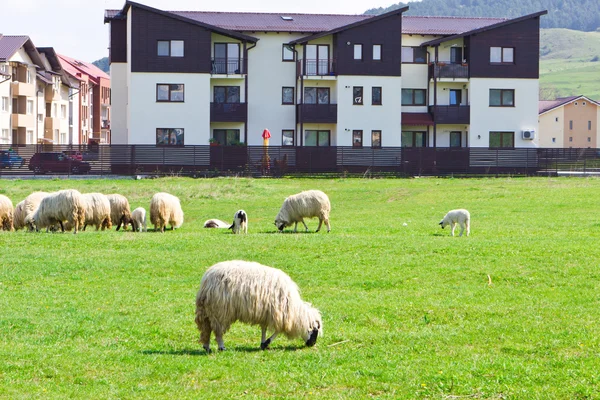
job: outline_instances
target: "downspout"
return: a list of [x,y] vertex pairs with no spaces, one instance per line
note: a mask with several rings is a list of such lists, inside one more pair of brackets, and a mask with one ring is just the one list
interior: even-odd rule
[[[298,52],[295,48],[295,45],[292,45],[288,48],[294,53],[295,67],[295,74],[294,79],[295,83],[294,90],[294,100],[293,98],[295,108],[294,112],[295,116],[295,136],[297,133],[298,123],[299,119],[298,110],[297,98],[298,92],[298,81],[299,73]],[[297,146],[298,141],[294,139],[294,146]],[[302,136],[300,133],[300,137]]]
[[438,56],[439,44],[435,45],[435,60],[433,66],[434,91],[433,108],[434,112],[433,113],[433,146],[435,149],[436,145],[437,127],[436,121],[437,107],[437,82],[436,69],[438,60]]
[[248,100],[248,75],[249,77],[248,68],[248,51],[256,47],[256,43],[252,46],[248,48],[246,40],[244,43],[244,65],[246,76],[245,83],[244,81],[245,89],[245,99],[246,107],[247,111],[246,112],[244,132],[244,142],[248,147],[248,107],[249,109]]
[[[304,105],[303,90],[304,86],[303,85],[303,77],[306,70],[306,43],[304,43],[303,46],[303,55],[301,72],[300,79],[300,98],[301,110],[303,106]],[[302,148],[303,144],[303,124],[302,111],[300,114],[301,121],[300,122],[300,145]]]
[[[73,102],[71,98],[77,94],[79,94],[80,90],[78,89],[77,91],[73,91],[68,97],[69,98],[69,102]],[[82,130],[78,129],[78,137],[79,147],[81,148],[82,143],[81,142],[81,131]],[[75,127],[75,125],[74,116],[72,115],[71,114],[71,118],[69,120],[70,124],[72,122]],[[70,107],[71,112],[73,114],[74,112],[74,106]],[[81,110],[79,108],[79,122],[81,121],[81,117],[80,114]],[[71,137],[72,139],[72,134]]]
[[[42,93],[44,92],[38,89],[39,90],[36,90],[36,111],[35,118],[36,124],[35,122],[36,132],[36,139],[34,144],[37,144],[39,140],[39,121],[37,120],[39,113],[39,98],[38,94]],[[43,120],[44,126],[45,124],[45,118],[44,116]]]

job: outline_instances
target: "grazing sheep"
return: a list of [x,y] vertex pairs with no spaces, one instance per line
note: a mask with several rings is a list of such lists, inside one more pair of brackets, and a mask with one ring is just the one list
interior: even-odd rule
[[[208,269],[201,280],[201,285],[196,298],[196,316],[195,321],[200,332],[200,341],[207,352],[210,352],[210,341],[211,331],[215,332],[219,350],[225,350],[223,336],[235,321],[262,326],[261,349],[265,350],[280,332],[291,338],[301,337],[309,347],[316,343],[318,334],[322,334],[322,322],[320,312],[301,299],[297,285],[283,271],[253,262],[236,260],[217,263]],[[266,335],[267,329],[274,330],[273,335],[267,339]]]
[[145,233],[147,231],[146,216],[146,210],[142,207],[137,207],[131,214],[131,221],[134,232],[142,232],[142,229]]
[[229,229],[231,228],[231,224],[229,224],[223,221],[216,219],[210,219],[204,222],[204,228],[225,228]]
[[183,224],[184,218],[184,214],[181,207],[179,199],[177,197],[167,193],[157,193],[151,198],[150,211],[150,219],[155,228],[155,231],[159,230],[163,233],[167,224],[171,224],[171,229],[178,228]]
[[24,210],[25,200],[23,200],[16,205],[14,209],[13,218],[13,227],[15,231],[21,229],[25,227],[25,214]]
[[13,218],[14,212],[13,205],[10,199],[4,195],[0,195],[0,230],[13,231]]
[[[24,226],[31,230],[32,228],[30,223],[31,217],[35,212],[38,208],[43,198],[45,197],[50,193],[38,191],[40,192],[34,192],[27,196],[23,202],[23,222]],[[17,228],[20,229],[21,227]]]
[[470,232],[470,213],[465,209],[456,209],[448,212],[440,222],[442,229],[447,225],[451,225],[451,236],[454,236],[454,232],[457,224],[459,224],[461,229],[459,236],[462,236],[466,226],[466,236],[469,236]]
[[101,228],[103,230],[112,228],[111,213],[111,206],[107,196],[101,193],[87,193],[83,195],[85,207],[85,218],[83,230],[85,231],[87,225],[94,225],[98,231]]
[[308,228],[303,219],[303,218],[319,217],[319,224],[316,233],[320,230],[323,222],[325,222],[328,232],[330,232],[329,214],[331,209],[330,201],[327,195],[321,191],[317,190],[309,190],[287,197],[275,219],[275,224],[281,233],[284,228],[290,226],[294,222],[294,232],[297,232],[297,226],[298,222],[302,222],[308,232]]
[[240,229],[244,234],[247,234],[248,224],[248,220],[246,212],[243,210],[238,210],[234,215],[233,223],[230,227],[231,230],[232,228],[232,234],[236,234],[240,233]]
[[75,234],[78,232],[79,228],[83,226],[85,221],[85,201],[82,194],[78,191],[73,189],[68,189],[49,194],[42,199],[38,207],[32,215],[26,217],[26,222],[29,226],[31,230],[38,230],[45,227],[48,228],[58,224],[64,233],[65,228],[62,222],[67,221],[74,229]]
[[118,231],[122,225],[124,230],[126,230],[128,224],[132,224],[132,217],[129,203],[127,198],[120,194],[110,194],[105,196],[109,199],[111,214],[110,216],[112,224],[116,224],[116,230]]

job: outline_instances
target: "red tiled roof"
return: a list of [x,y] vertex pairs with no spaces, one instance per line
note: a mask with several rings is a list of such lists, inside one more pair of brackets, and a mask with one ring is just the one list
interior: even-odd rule
[[57,54],[63,68],[72,76],[77,77],[77,73],[83,73],[90,76],[91,80],[98,84],[99,78],[109,79],[111,77],[93,64],[74,59],[65,55]]
[[402,33],[407,34],[448,35],[458,34],[502,22],[508,20],[505,18],[485,18],[430,16],[403,16],[402,27]]
[[413,113],[401,112],[401,125],[410,125],[414,126],[421,125],[432,125],[434,124],[432,116],[428,112],[422,113]]
[[0,61],[6,61],[16,53],[20,48],[24,46],[26,42],[30,39],[28,36],[0,36]]

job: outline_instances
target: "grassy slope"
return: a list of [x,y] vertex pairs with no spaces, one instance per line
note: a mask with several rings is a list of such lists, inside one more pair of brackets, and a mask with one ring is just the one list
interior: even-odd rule
[[542,29],[541,34],[541,41],[540,84],[542,88],[552,88],[556,90],[559,96],[584,95],[596,100],[600,99],[600,61],[590,62],[595,57],[600,57],[600,32],[584,32],[565,29]]
[[[121,192],[129,197],[133,207],[146,206],[155,191],[167,191],[180,196],[187,219],[181,230],[166,233],[84,232],[80,234],[0,233],[1,264],[0,272],[0,397],[12,398],[265,398],[364,398],[371,396],[394,398],[508,398],[551,399],[600,397],[600,329],[598,322],[600,279],[599,223],[596,199],[600,198],[600,180],[533,178],[505,179],[321,180],[172,179],[133,181],[2,181],[0,192],[17,202],[34,190],[74,187],[82,191]],[[236,323],[224,339],[229,351],[206,356],[198,343],[193,317],[195,294],[205,268],[224,259],[249,259],[286,270],[299,285],[305,299],[323,311],[325,334],[314,348],[303,348],[301,341],[278,338],[268,352],[257,351],[261,329]],[[285,195],[309,188],[325,189],[332,201],[332,233],[275,234],[272,222]],[[436,225],[447,210],[460,206],[472,210],[472,237],[454,239]],[[203,220],[212,217],[228,220],[242,206],[250,216],[249,236],[234,236],[223,231],[202,229]],[[317,221],[309,221],[309,228],[314,231]]]

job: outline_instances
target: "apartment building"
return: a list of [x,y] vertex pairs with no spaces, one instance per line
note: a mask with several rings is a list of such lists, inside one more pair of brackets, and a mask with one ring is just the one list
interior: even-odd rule
[[585,96],[580,95],[548,100],[539,101],[539,142],[541,147],[548,148],[598,148],[600,132],[600,103]]
[[333,146],[372,147],[476,147],[509,148],[538,146],[538,140],[523,133],[537,132],[539,20],[545,11],[513,19],[481,18],[421,17],[402,16],[408,6],[379,16],[166,11],[127,1],[121,10],[106,10],[105,22],[110,24],[110,59],[113,96],[112,143],[172,146],[209,144],[209,140],[225,145],[241,143],[261,145],[264,128],[271,130],[271,145],[323,147]]

